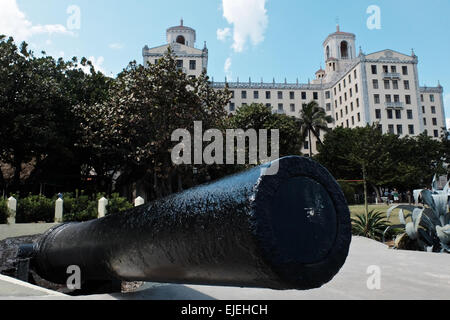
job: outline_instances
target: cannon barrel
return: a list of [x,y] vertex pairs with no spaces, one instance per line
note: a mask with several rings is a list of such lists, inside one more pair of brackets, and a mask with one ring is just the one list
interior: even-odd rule
[[[339,185],[326,169],[310,159],[292,156],[204,185],[153,202],[122,213],[109,215],[104,218],[87,222],[62,224],[48,231],[34,246],[33,263],[38,274],[49,281],[64,284],[68,278],[67,267],[75,265],[80,268],[82,281],[114,280],[269,288],[276,289],[310,289],[319,287],[328,282],[336,275],[346,260],[351,240],[351,224],[348,206]],[[279,165],[278,174],[266,176],[265,169]]]

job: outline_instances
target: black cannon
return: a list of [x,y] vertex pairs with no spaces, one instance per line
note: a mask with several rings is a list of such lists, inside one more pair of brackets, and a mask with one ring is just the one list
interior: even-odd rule
[[[32,252],[32,263],[37,273],[46,280],[63,284],[67,282],[67,267],[74,265],[80,267],[82,282],[115,280],[270,288],[275,289],[310,289],[319,287],[328,282],[336,275],[346,260],[351,240],[351,224],[348,206],[339,185],[325,168],[311,160],[299,157],[288,157],[221,180],[194,188],[130,210],[124,213],[110,215],[104,218],[87,222],[62,224],[48,231],[34,246]],[[278,174],[266,175],[265,169],[279,165]]]

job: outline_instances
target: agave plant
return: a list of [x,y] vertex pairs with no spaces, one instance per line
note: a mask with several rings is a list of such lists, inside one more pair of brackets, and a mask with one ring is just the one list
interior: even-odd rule
[[442,191],[437,191],[433,182],[433,190],[415,190],[414,197],[417,204],[421,198],[425,206],[396,205],[390,208],[387,213],[388,220],[395,209],[400,209],[398,215],[401,225],[395,227],[402,226],[410,239],[416,240],[419,246],[425,251],[442,252],[446,252],[450,253],[450,213],[448,210],[448,200],[450,185],[450,181]]
[[354,235],[366,237],[375,240],[380,241],[383,236],[383,232],[388,226],[388,222],[385,218],[382,212],[371,210],[367,215],[363,214],[357,215],[355,219],[352,218],[353,226],[353,233]]

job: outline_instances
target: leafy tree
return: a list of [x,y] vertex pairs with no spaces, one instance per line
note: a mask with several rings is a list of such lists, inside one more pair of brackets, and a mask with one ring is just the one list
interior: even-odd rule
[[[257,132],[261,129],[271,130],[275,129],[279,129],[279,137],[280,157],[291,155],[299,155],[302,145],[302,138],[298,132],[299,120],[293,117],[282,114],[273,114],[270,107],[268,107],[262,104],[250,104],[252,105],[243,106],[237,110],[236,114],[230,117],[228,123],[228,127],[231,129],[240,129],[244,130],[253,129]],[[270,142],[270,135],[268,139]]]
[[334,123],[334,119],[326,114],[325,110],[318,105],[316,101],[311,101],[311,102],[302,106],[302,110],[300,112],[300,132],[303,142],[308,138],[309,140],[309,154],[312,158],[312,135],[314,135],[321,145],[322,143],[320,131],[329,132],[332,130],[328,126],[328,124]]
[[151,196],[156,198],[182,189],[187,180],[193,181],[193,166],[175,166],[171,160],[171,151],[174,145],[170,137],[176,129],[186,129],[193,133],[194,121],[202,121],[204,130],[211,128],[222,128],[225,117],[225,106],[231,97],[228,91],[214,91],[209,84],[208,78],[205,73],[196,78],[190,78],[178,68],[171,50],[155,64],[151,64],[146,67],[133,62],[120,74],[112,85],[107,100],[100,103],[81,103],[74,110],[74,114],[81,123],[81,146],[92,150],[92,157],[86,166],[95,170],[98,176],[108,179],[111,185],[114,177],[120,174],[118,183],[128,184],[133,181],[143,180],[151,192]]

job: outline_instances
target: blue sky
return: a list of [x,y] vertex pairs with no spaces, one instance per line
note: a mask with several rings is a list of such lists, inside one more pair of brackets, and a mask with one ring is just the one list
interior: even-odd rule
[[[131,0],[0,0],[0,32],[28,42],[37,53],[43,50],[54,56],[62,56],[67,59],[75,55],[89,57],[105,74],[114,75],[121,71],[131,59],[142,63],[141,51],[144,45],[157,46],[165,43],[165,31],[167,27],[178,25],[182,16],[186,25],[197,30],[197,47],[202,48],[205,40],[209,49],[209,75],[222,82],[226,75],[235,80],[239,77],[241,81],[255,80],[271,82],[274,77],[279,82],[295,82],[297,78],[306,83],[323,63],[322,43],[328,34],[335,31],[337,18],[342,30],[355,33],[357,37],[357,46],[367,53],[390,48],[410,55],[412,47],[419,58],[420,85],[436,86],[439,79],[445,90],[447,118],[450,118],[450,1],[446,0],[340,0],[293,1],[289,0]],[[367,7],[377,5],[381,11],[381,29],[370,30],[367,26]]]

